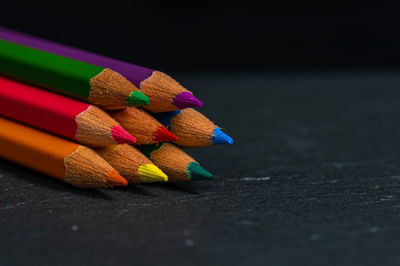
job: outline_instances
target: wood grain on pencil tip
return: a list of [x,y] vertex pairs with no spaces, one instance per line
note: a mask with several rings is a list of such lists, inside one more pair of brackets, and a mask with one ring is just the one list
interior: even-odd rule
[[88,146],[97,147],[114,144],[131,143],[135,143],[135,138],[126,131],[113,119],[108,114],[97,107],[80,101],[37,88],[33,86],[26,84],[0,76],[0,114],[22,122],[73,140]]
[[151,75],[144,80],[140,82],[140,87],[145,94],[150,98],[150,105],[145,107],[148,110],[155,113],[161,112],[165,112],[167,110],[171,110],[182,109],[192,107],[202,107],[203,105],[201,101],[194,97],[192,93],[188,91],[184,88],[176,81],[168,75],[164,73],[157,71],[153,71]]
[[178,138],[146,111],[141,108],[133,107],[129,107],[125,109],[120,111],[116,111],[111,113],[112,117],[125,129],[131,134],[135,136],[137,145],[149,144],[163,142],[175,141],[179,139]]
[[142,90],[150,99],[150,106],[145,107],[152,112],[163,112],[192,107],[203,107],[202,102],[195,97],[191,92],[187,90],[172,78],[168,75],[162,72],[121,61],[68,46],[18,32],[8,29],[0,27],[0,38],[27,46],[56,54],[114,70],[121,74],[136,86]]
[[149,99],[124,77],[112,70],[43,51],[14,43],[0,39],[0,73],[23,81],[29,83],[57,91],[64,94],[84,100],[108,110],[122,109],[128,106],[136,106],[149,104]]
[[101,157],[102,157],[122,175],[125,177],[128,182],[132,184],[154,182],[164,182],[168,180],[168,177],[146,157],[138,150],[134,147],[126,144],[120,145],[112,145],[105,147],[97,149],[96,150]]
[[5,159],[15,162],[48,175],[52,177],[66,182],[74,186],[82,188],[94,188],[118,186],[123,186],[127,185],[127,181],[112,167],[94,151],[88,148],[24,125],[0,117],[0,156]]
[[233,144],[233,139],[225,133],[210,120],[202,114],[194,109],[189,108],[182,110],[174,111],[156,114],[154,116],[174,134],[178,137],[178,140],[173,143],[183,147],[199,147],[223,144]]
[[159,167],[162,171],[168,175],[168,181],[174,182],[175,181],[198,180],[209,180],[213,178],[213,175],[207,171],[197,162],[191,157],[181,149],[173,144],[169,143],[164,143],[160,144],[156,144],[144,145],[138,147],[143,153],[145,155]]

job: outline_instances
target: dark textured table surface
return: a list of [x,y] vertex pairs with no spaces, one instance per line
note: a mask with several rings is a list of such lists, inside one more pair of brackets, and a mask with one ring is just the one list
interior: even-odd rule
[[215,181],[160,185],[156,184],[125,188],[93,191],[79,190],[6,161],[0,160],[0,265],[287,265],[396,265],[400,264],[400,123],[400,70],[360,71],[342,71],[271,72],[255,74],[234,74],[174,75],[177,79],[206,102],[202,111],[235,138],[235,145],[188,150],[206,168],[216,175]]

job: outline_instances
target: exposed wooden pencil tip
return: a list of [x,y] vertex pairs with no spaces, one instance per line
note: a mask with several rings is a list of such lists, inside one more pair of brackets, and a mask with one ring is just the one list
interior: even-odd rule
[[128,181],[121,176],[116,170],[112,170],[108,172],[107,177],[107,185],[114,186],[126,186],[128,185]]

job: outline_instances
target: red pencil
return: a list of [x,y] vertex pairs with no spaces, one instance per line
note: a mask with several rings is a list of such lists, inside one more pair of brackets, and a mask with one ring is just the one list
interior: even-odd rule
[[128,132],[136,137],[136,144],[140,145],[156,143],[165,142],[176,141],[179,139],[174,135],[168,131],[168,129],[155,119],[151,114],[144,110],[140,108],[136,107],[128,107],[123,110],[111,113],[111,116],[127,130]]
[[100,147],[114,144],[131,143],[135,143],[136,140],[105,112],[95,106],[44,90],[0,76],[0,114],[19,121],[70,139],[85,145],[93,147]]

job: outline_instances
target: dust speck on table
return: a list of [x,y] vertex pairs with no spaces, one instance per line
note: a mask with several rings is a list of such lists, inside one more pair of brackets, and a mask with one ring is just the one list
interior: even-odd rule
[[369,230],[369,232],[374,233],[375,233],[379,231],[379,227],[370,227]]
[[193,240],[189,238],[190,239],[186,239],[185,241],[185,245],[188,247],[192,247],[194,245],[194,241]]
[[313,234],[310,236],[310,240],[313,241],[317,241],[321,239],[322,239],[322,235],[320,234]]
[[72,231],[77,231],[79,228],[79,226],[77,225],[72,225],[71,228]]

